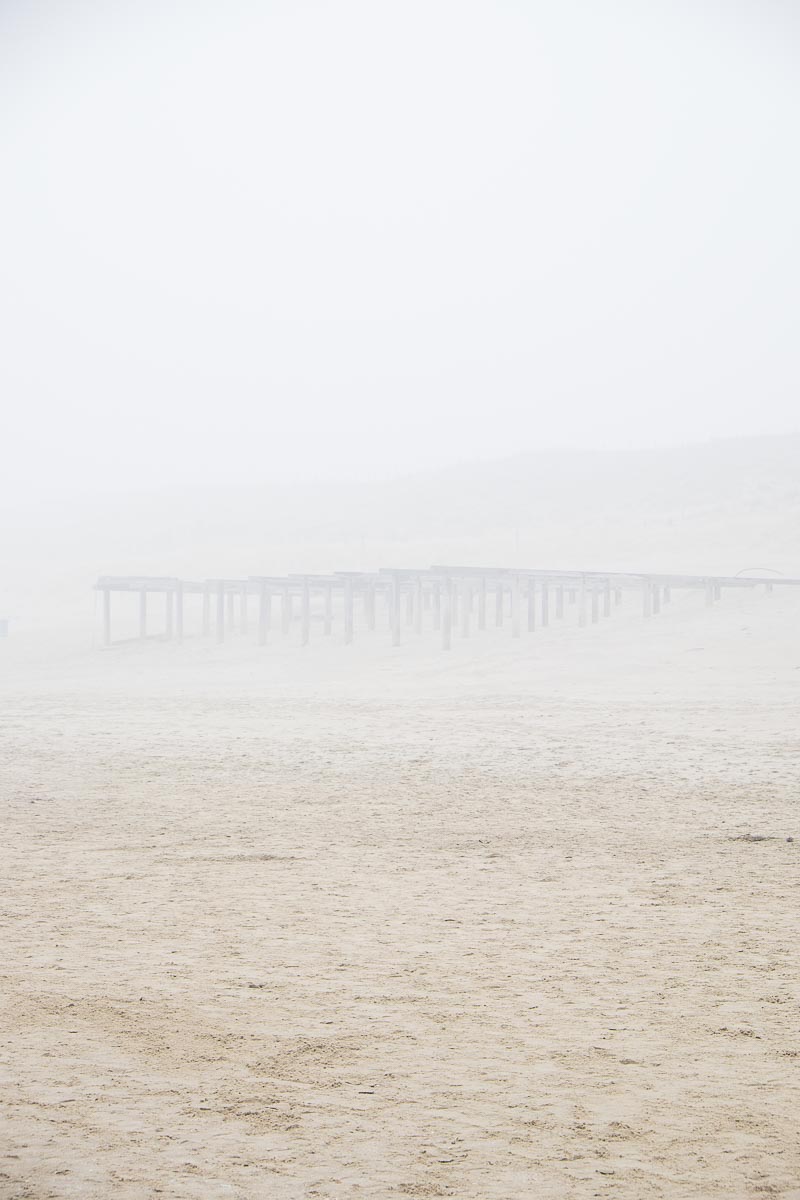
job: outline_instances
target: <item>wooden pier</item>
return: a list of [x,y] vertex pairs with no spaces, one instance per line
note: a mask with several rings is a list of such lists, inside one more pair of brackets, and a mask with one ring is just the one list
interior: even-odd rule
[[[625,600],[635,602],[646,620],[657,616],[670,605],[674,589],[694,592],[710,608],[730,589],[760,588],[769,596],[775,588],[800,586],[800,578],[737,575],[727,576],[580,571],[435,565],[423,570],[388,568],[373,572],[343,572],[194,580],[157,576],[100,576],[94,588],[102,595],[103,645],[112,646],[112,597],[119,594],[138,594],[138,638],[158,637],[179,642],[189,633],[223,643],[231,633],[254,634],[257,645],[266,646],[272,633],[288,637],[299,624],[301,645],[309,644],[314,626],[327,638],[339,629],[346,645],[352,643],[357,634],[387,631],[394,646],[429,629],[437,632],[443,650],[450,650],[454,636],[469,638],[474,630],[483,632],[490,620],[494,627],[507,628],[514,639],[537,631],[552,622],[570,619],[581,627],[609,619]],[[200,597],[199,619],[190,630],[185,621],[187,597]]]

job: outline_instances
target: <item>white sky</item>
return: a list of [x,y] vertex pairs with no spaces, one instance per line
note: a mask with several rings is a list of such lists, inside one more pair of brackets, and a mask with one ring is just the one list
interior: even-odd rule
[[460,0],[84,3],[5,0],[0,5],[0,227],[2,231],[0,488],[20,494],[310,475],[378,475],[467,458],[562,446],[634,446],[800,428],[800,235],[800,7],[791,0],[630,0]]

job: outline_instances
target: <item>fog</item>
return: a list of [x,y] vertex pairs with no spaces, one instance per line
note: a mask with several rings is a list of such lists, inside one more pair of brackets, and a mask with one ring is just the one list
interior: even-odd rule
[[0,1200],[386,1200],[450,1196],[462,1200],[640,1200],[798,1195],[798,688],[800,681],[799,159],[800,10],[794,2],[585,1],[399,2],[0,2],[0,331],[0,815]]
[[643,447],[797,429],[798,349],[793,320],[798,301],[798,9],[788,3],[375,4],[29,3],[9,0],[0,10],[2,290],[3,495],[21,504],[37,496],[319,477],[377,478],[524,450]]

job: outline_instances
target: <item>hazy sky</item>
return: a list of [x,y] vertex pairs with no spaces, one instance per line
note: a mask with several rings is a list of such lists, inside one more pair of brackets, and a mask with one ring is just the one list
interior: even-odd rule
[[298,474],[374,474],[550,446],[628,446],[800,428],[800,236],[800,6],[793,0],[631,0],[484,0],[173,3],[0,0],[0,218],[2,225],[0,472],[5,489],[105,488]]

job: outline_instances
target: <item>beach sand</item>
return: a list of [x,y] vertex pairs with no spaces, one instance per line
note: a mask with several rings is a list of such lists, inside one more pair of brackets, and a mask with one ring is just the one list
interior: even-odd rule
[[677,593],[668,611],[645,623],[632,600],[608,622],[579,631],[573,615],[515,643],[505,629],[458,640],[445,656],[430,633],[392,650],[385,631],[345,648],[338,638],[257,648],[244,636],[221,648],[192,641],[92,649],[88,633],[21,635],[2,644],[2,729],[0,1193],[4,1200],[300,1197],[619,1198],[800,1197],[800,807],[800,595],[738,591],[708,612],[699,597]]

